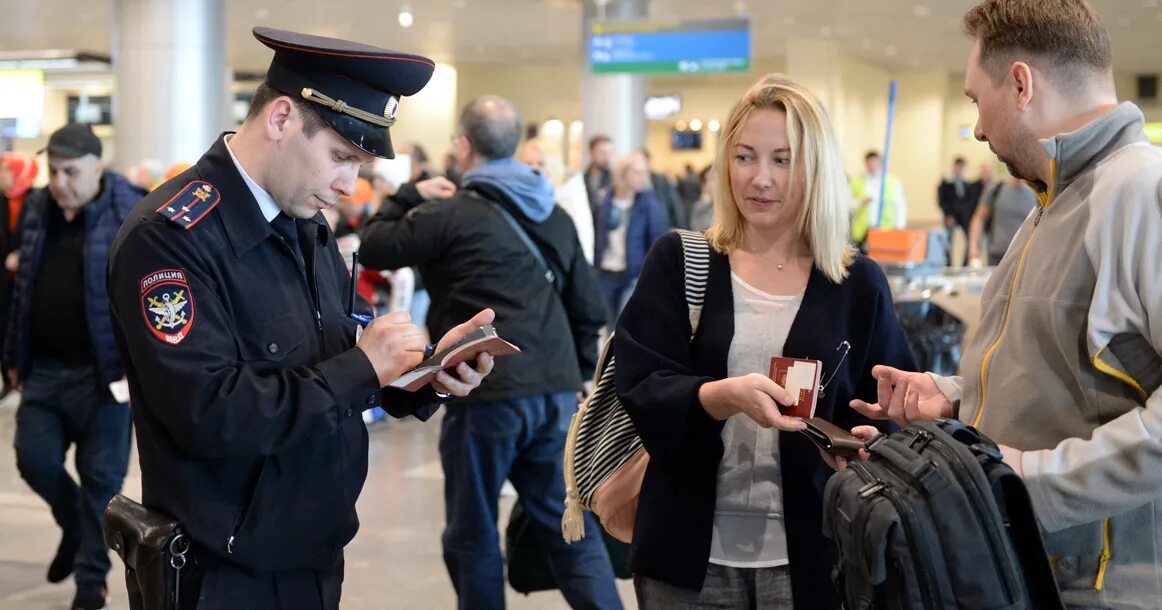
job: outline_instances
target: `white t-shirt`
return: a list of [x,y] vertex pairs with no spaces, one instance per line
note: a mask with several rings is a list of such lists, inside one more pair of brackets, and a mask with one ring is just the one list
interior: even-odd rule
[[[761,568],[785,565],[789,562],[784,525],[778,431],[761,427],[743,413],[728,418],[723,430],[724,454],[719,466],[716,505],[709,562],[732,567]],[[787,336],[803,301],[803,292],[793,296],[771,295],[753,287],[732,272],[735,332],[728,354],[727,376],[734,377],[755,373],[768,375],[772,356],[782,356]]]
[[578,239],[587,261],[592,265],[594,254],[594,236],[593,217],[585,185],[583,172],[578,172],[566,181],[557,191],[557,204],[567,212],[574,222]]
[[624,272],[627,267],[626,253],[627,231],[633,200],[627,200],[612,198],[611,203],[615,208],[612,212],[613,216],[620,215],[620,221],[614,229],[608,231],[606,248],[602,259],[600,268],[605,271],[614,272]]

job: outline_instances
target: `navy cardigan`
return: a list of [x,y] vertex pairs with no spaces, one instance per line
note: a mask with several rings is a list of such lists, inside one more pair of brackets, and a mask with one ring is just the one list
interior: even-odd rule
[[[724,450],[721,435],[724,423],[711,418],[701,406],[697,393],[705,382],[726,378],[728,351],[735,332],[729,257],[712,251],[705,300],[698,331],[692,342],[684,294],[683,256],[679,236],[671,232],[660,239],[648,254],[635,291],[619,319],[614,342],[617,390],[651,457],[642,486],[629,562],[633,573],[692,590],[701,590],[708,562],[716,497],[717,472]],[[821,360],[824,381],[832,375],[844,351],[836,349],[846,340],[851,350],[818,400],[816,414],[846,429],[870,422],[846,405],[853,397],[876,402],[876,383],[870,373],[876,363],[914,371],[917,366],[895,315],[887,280],[876,264],[861,256],[850,265],[848,279],[837,285],[816,269],[812,270],[800,308],[783,348],[786,356]],[[831,470],[803,434],[783,432],[779,440],[785,524],[795,609],[814,610],[840,607],[831,575],[836,559],[834,544],[822,535],[822,494]]]
[[[647,253],[652,245],[666,230],[662,216],[661,205],[652,191],[646,190],[637,193],[626,217],[621,221],[627,223],[625,254],[626,258],[626,275],[631,279],[637,277]],[[611,192],[606,195],[598,212],[595,233],[596,237],[594,262],[597,269],[601,270],[601,263],[608,245],[609,233],[613,204],[613,196]]]

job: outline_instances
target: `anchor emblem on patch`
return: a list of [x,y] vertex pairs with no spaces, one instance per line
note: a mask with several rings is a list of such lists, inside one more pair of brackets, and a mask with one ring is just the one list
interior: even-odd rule
[[186,325],[188,321],[186,314],[183,310],[189,301],[185,298],[185,290],[180,290],[174,293],[163,293],[161,303],[154,297],[149,297],[149,310],[155,314],[154,322],[157,330],[172,329]]
[[160,270],[149,274],[141,279],[142,309],[145,320],[150,330],[155,336],[168,344],[175,345],[187,337],[193,325],[195,313],[193,299],[184,270]]

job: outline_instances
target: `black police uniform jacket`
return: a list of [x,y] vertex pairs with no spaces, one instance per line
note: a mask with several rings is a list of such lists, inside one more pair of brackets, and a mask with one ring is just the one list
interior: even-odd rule
[[394,416],[413,414],[425,420],[438,406],[431,388],[415,394],[381,390],[369,360],[355,345],[356,323],[346,315],[350,277],[322,215],[297,223],[305,267],[267,221],[220,138],[194,167],[150,194],[131,213],[115,240],[110,258],[109,287],[119,347],[128,376],[142,472],[143,503],[179,519],[201,551],[255,571],[332,568],[359,527],[354,505],[367,475],[368,436],[360,412],[381,404]]

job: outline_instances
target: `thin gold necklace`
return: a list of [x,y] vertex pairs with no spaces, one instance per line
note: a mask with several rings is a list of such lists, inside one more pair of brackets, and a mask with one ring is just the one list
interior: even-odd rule
[[772,263],[776,266],[776,270],[780,271],[784,270],[785,266],[791,262],[795,257],[793,256],[785,258],[782,263],[765,255],[755,252],[756,255],[765,260]]

